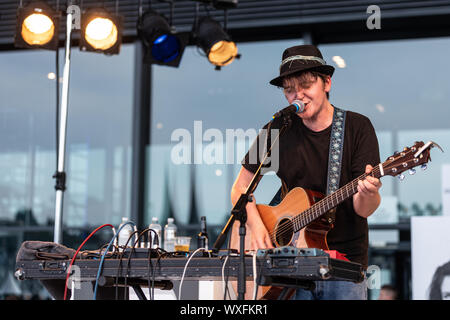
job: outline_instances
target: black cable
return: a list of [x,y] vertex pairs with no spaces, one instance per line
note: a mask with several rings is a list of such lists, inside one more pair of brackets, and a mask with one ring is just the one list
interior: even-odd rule
[[[125,250],[133,236],[139,232],[136,230],[131,233],[124,246],[122,252],[118,252],[119,260],[119,265],[117,269],[117,273],[115,279],[115,299],[118,300],[118,280],[122,270],[122,260],[125,254]],[[127,277],[129,269],[129,265],[133,252],[135,252],[135,247],[141,237],[147,232],[153,231],[158,239],[158,242],[160,242],[159,236],[153,229],[147,228],[140,233],[134,243],[130,251],[129,257],[128,257],[126,273],[124,279],[124,287],[126,288],[127,284]],[[154,298],[154,283],[156,280],[155,276],[156,272],[152,265],[151,261],[149,261],[149,265],[152,269],[153,281],[150,281],[152,289],[151,293],[149,292],[151,298]],[[158,265],[160,259],[164,256],[170,255],[168,252],[158,247],[157,251],[158,255],[157,263]],[[148,259],[151,260],[151,255],[152,251],[151,247],[149,251]],[[126,289],[123,295],[126,300]],[[152,246],[152,241],[150,236],[150,246]]]
[[[150,271],[152,267],[151,258],[152,248],[152,240],[150,234],[152,232],[154,232],[155,236],[158,240],[158,244],[159,243],[159,239],[158,235],[155,230],[148,228],[147,228],[140,232],[131,249],[130,252],[127,262],[126,275],[128,275],[130,264],[131,259],[134,252],[135,253],[136,252],[135,248],[136,246],[139,242],[142,236],[143,236],[148,233],[149,235],[149,241],[150,245],[148,257],[148,263],[149,268],[148,272],[149,296],[151,300],[153,299],[154,295],[154,286],[155,278],[153,277],[153,281],[150,280]],[[131,239],[133,235],[137,233],[139,231],[135,231],[130,235],[129,239]],[[125,277],[124,284],[125,287],[127,287],[127,277]],[[153,271],[153,275],[155,274],[154,269]]]
[[[135,252],[135,247],[136,245],[139,241],[141,234],[142,236],[142,231],[133,244],[128,257],[126,271],[124,281],[124,289],[125,287],[124,296],[124,300],[126,300],[126,292],[128,275],[130,263],[132,256],[133,252]],[[129,239],[131,239],[133,235],[138,233],[139,231],[135,230],[130,236]],[[125,253],[126,247],[126,246],[125,246],[124,251]]]
[[[231,296],[229,292],[228,285],[229,273],[229,269],[228,267],[225,279],[225,283],[224,296],[223,300],[226,300],[226,294],[228,293],[229,300],[231,300]],[[231,232],[229,232],[228,238],[227,253],[228,259],[230,259],[231,247]]]
[[170,18],[169,22],[171,29],[173,26],[173,21],[174,9],[174,5],[173,1],[168,1],[170,6]]
[[[147,278],[148,282],[149,294],[150,300],[154,300],[154,285],[156,280],[155,277],[156,271],[155,273],[155,268],[153,268],[151,260],[152,248],[153,244],[152,241],[153,241],[151,236],[150,231],[154,233],[155,235],[155,239],[158,239],[158,246],[160,242],[160,241],[159,237],[156,231],[152,229],[148,229],[149,231],[148,238],[149,236],[149,243],[150,249],[149,247],[148,262],[148,276]],[[150,272],[151,270],[152,272],[153,279],[151,279]],[[156,248],[156,252],[159,254],[158,250]]]
[[142,4],[142,0],[139,0],[138,5],[138,18],[140,19],[142,17],[143,9]]
[[[154,295],[153,297],[154,290],[152,290],[152,286],[154,289],[154,285],[155,279],[151,282],[150,275],[150,271],[152,267],[151,259],[152,247],[153,243],[152,242],[151,232],[154,232],[156,238],[158,238],[158,242],[159,244],[159,239],[158,235],[155,230],[149,228],[145,228],[139,235],[133,246],[132,251],[133,253],[136,244],[142,236],[148,233],[148,241],[150,246],[148,256],[148,276],[147,278],[149,290],[149,299],[153,301]],[[129,259],[128,261],[132,260],[131,259],[131,253]],[[128,262],[127,269],[129,265],[129,263]]]
[[[115,281],[115,299],[118,300],[118,281],[119,275],[122,270],[122,261],[125,251],[126,248],[129,242],[133,235],[137,233],[139,231],[133,231],[127,240],[123,248],[122,252],[120,252],[120,246],[118,246],[119,252],[119,265],[117,269],[118,270],[117,275]],[[126,292],[126,286],[125,288],[125,294]]]

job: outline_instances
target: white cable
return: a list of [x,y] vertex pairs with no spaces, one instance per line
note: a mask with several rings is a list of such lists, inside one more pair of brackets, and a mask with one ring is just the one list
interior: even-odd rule
[[253,258],[253,286],[254,284],[253,293],[253,300],[256,300],[257,294],[257,282],[256,284],[257,279],[257,275],[256,260],[256,255],[257,257],[256,251],[254,251],[252,252]]
[[[180,282],[178,296],[178,300],[181,300],[181,289],[183,284],[185,273],[187,269],[187,267],[190,261],[194,255],[201,250],[206,251],[208,250],[204,248],[198,248],[191,254],[187,261],[183,271],[182,277]],[[211,255],[208,251],[208,253],[211,258]]]
[[222,281],[223,293],[226,301],[226,286],[224,272],[226,263],[227,263],[229,256],[228,254],[225,259],[224,263],[222,267]]
[[112,228],[113,236],[115,239],[115,241],[114,242],[117,247],[118,247],[118,237],[116,237],[116,228],[115,230],[114,225]]
[[[257,278],[257,273],[256,258],[257,256],[255,251],[251,251],[253,252],[249,252],[253,255],[253,282],[254,286],[253,293],[253,300],[256,300],[257,294],[257,282],[256,284]],[[225,297],[225,286],[226,286],[224,274],[225,266],[228,260],[229,256],[226,256],[226,258],[222,267],[222,281],[223,293]]]

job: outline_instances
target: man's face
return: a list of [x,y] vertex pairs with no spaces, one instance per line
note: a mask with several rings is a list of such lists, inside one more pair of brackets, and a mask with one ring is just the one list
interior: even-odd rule
[[303,119],[309,119],[314,117],[322,108],[327,100],[326,93],[330,91],[331,85],[331,78],[327,77],[325,82],[318,76],[316,79],[311,73],[307,73],[302,76],[283,80],[283,92],[289,104],[290,104],[295,100],[301,100],[305,105],[305,111],[298,115]]

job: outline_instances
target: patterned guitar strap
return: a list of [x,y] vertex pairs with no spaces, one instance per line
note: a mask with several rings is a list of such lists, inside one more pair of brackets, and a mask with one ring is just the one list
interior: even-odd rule
[[[345,129],[346,111],[336,107],[334,107],[333,120],[330,138],[328,167],[327,178],[327,187],[326,194],[329,195],[336,191],[339,187],[341,171]],[[282,186],[275,195],[269,205],[274,206],[280,203],[283,197],[288,191],[284,183],[282,181]],[[335,208],[324,215],[323,219],[330,224],[334,224],[335,220]],[[292,240],[292,245],[295,245],[300,232],[296,232]]]
[[[341,171],[344,140],[345,131],[345,127],[346,111],[336,107],[334,107],[334,112],[333,117],[332,128],[330,138],[329,155],[327,179],[327,186],[326,195],[329,195],[333,193],[338,190],[339,186]],[[335,220],[335,209],[333,209],[324,215],[326,221],[330,224],[334,224]]]

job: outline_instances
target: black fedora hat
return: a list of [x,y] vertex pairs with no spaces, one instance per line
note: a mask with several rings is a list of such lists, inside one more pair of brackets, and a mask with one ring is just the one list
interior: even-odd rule
[[332,76],[334,72],[334,67],[326,64],[319,49],[313,45],[301,45],[288,48],[283,52],[282,58],[282,62],[280,66],[280,75],[269,82],[275,86],[282,87],[282,81],[284,77],[296,73],[308,70],[309,71],[315,71]]

